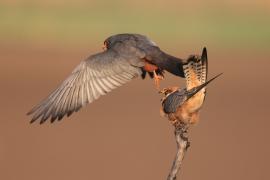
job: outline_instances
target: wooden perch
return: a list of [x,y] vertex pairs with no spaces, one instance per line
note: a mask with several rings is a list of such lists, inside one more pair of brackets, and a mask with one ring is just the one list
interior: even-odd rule
[[176,180],[176,178],[177,174],[181,167],[182,163],[185,153],[190,145],[190,143],[188,140],[188,126],[182,123],[175,126],[175,137],[177,145],[177,151],[176,156],[173,162],[173,164],[170,172],[167,178],[167,180]]

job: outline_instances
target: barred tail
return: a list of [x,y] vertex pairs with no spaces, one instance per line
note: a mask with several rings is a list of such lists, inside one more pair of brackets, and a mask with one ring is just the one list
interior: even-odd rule
[[206,82],[207,78],[208,66],[207,52],[206,48],[203,48],[202,54],[201,56],[195,55],[190,56],[187,61],[183,66],[185,76],[187,84],[187,88],[188,90],[200,85]]

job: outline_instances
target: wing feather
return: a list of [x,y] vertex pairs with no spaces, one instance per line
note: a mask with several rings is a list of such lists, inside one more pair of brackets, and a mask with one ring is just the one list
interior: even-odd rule
[[[44,123],[47,119],[51,118],[51,122],[54,122],[56,119],[61,120],[65,115],[70,116],[72,113],[77,111],[88,103],[90,103],[97,99],[101,96],[126,83],[136,77],[141,75],[142,71],[140,66],[134,66],[134,63],[130,64],[132,62],[132,58],[127,60],[115,52],[110,50],[91,56],[87,59],[79,64],[73,71],[69,77],[54,91],[45,99],[31,110],[28,114],[32,114],[32,118],[31,122],[33,122],[40,118],[40,123]],[[138,62],[138,58],[134,57],[134,62]]]
[[181,89],[183,90],[176,91],[172,93],[167,97],[166,98],[163,102],[162,104],[164,112],[167,113],[175,113],[178,107],[182,105],[186,100],[187,98],[186,93],[186,89]]

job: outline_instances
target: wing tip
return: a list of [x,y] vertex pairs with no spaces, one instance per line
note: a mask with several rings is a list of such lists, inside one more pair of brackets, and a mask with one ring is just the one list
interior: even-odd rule
[[202,56],[205,55],[207,56],[207,48],[205,47],[203,47]]
[[83,106],[80,106],[76,108],[76,109],[68,111],[69,112],[63,112],[58,114],[52,115],[54,114],[50,115],[45,116],[45,115],[41,113],[40,114],[36,114],[34,111],[30,112],[32,111],[27,112],[27,115],[31,115],[31,114],[35,113],[29,123],[32,124],[39,120],[39,124],[43,124],[48,120],[50,119],[50,122],[53,123],[57,120],[58,121],[62,120],[65,116],[67,117],[71,116],[74,112],[78,112]]
[[206,62],[208,61],[208,59],[207,50],[205,46],[202,51],[201,59]]
[[32,114],[31,110],[27,112],[26,115],[28,116]]
[[27,116],[31,115],[36,111],[37,107],[35,107],[33,108],[26,113]]
[[31,119],[29,123],[32,124],[36,121],[35,119]]

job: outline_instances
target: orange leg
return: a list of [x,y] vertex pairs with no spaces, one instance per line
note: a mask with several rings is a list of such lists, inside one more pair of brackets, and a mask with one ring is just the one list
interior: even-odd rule
[[160,80],[163,80],[164,79],[163,76],[161,76],[157,75],[155,70],[153,71],[154,77],[154,82],[157,89],[158,90],[160,90]]

